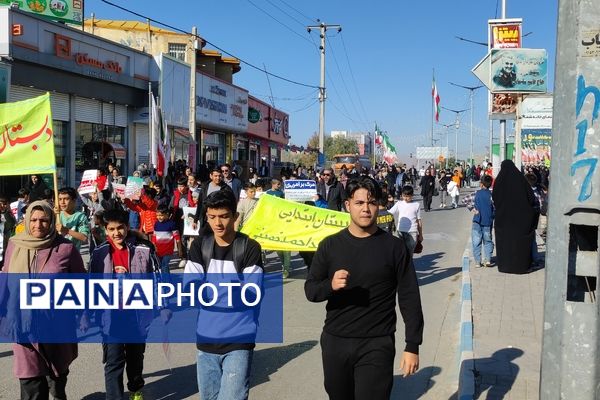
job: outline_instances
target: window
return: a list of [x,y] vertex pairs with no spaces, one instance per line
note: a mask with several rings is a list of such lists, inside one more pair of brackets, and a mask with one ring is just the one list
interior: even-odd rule
[[180,43],[169,43],[168,46],[168,54],[173,57],[182,61],[185,61],[186,55],[186,44]]

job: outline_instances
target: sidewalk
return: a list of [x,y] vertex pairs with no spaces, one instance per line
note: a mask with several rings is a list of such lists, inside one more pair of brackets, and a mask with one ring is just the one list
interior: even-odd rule
[[[475,268],[471,259],[472,299],[472,312],[474,331],[474,350],[475,398],[492,400],[499,399],[511,399],[526,400],[539,398],[540,359],[543,329],[543,308],[545,269],[540,269],[528,274],[518,275],[499,273],[495,265],[491,268]],[[538,247],[541,258],[545,253],[545,246],[538,235]]]

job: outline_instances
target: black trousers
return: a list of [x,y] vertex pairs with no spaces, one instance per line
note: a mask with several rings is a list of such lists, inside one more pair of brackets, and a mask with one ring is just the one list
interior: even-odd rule
[[370,338],[347,338],[335,336],[323,332],[321,336],[322,355],[324,374],[324,384],[330,400],[389,400],[393,384],[393,365],[395,354],[395,341],[393,335]]
[[433,194],[432,192],[430,193],[425,194],[421,195],[423,196],[424,209],[426,210],[430,210],[431,208]]
[[49,400],[50,393],[55,400],[66,400],[67,398],[65,390],[67,382],[67,374],[56,377],[52,376],[43,376],[31,378],[20,379],[21,400]]
[[130,392],[138,391],[143,387],[145,382],[142,377],[145,347],[145,343],[129,343],[123,344],[103,343],[103,355],[106,395],[106,400],[121,400],[124,393],[123,374],[125,370],[128,382],[127,387]]

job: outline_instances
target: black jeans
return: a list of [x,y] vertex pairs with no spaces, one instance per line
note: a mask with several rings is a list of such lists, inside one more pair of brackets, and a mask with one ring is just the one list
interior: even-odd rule
[[345,338],[336,336],[323,332],[321,336],[321,341],[325,388],[331,400],[386,400],[390,398],[393,382],[393,365],[395,354],[395,342],[393,334],[388,336],[369,338]]
[[50,376],[43,376],[32,378],[28,378],[20,379],[21,400],[49,400],[49,396],[51,393],[55,400],[66,400],[67,398],[65,391],[68,373],[58,377]]
[[138,391],[143,387],[145,382],[142,377],[145,347],[145,343],[129,343],[123,344],[103,343],[103,357],[106,393],[106,400],[121,400],[124,393],[123,374],[125,369],[128,381],[127,387],[130,392]]
[[424,208],[426,210],[430,210],[431,208],[433,193],[431,192],[432,193],[423,194],[423,198]]

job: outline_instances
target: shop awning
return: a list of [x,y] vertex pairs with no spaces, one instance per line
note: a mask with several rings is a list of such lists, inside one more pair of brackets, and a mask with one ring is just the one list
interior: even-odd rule
[[176,135],[176,139],[183,140],[186,142],[191,144],[196,143],[193,139],[189,130],[180,128],[175,128],[174,131]]
[[114,151],[115,157],[117,159],[125,159],[126,157],[126,148],[120,144],[112,143],[110,144]]

